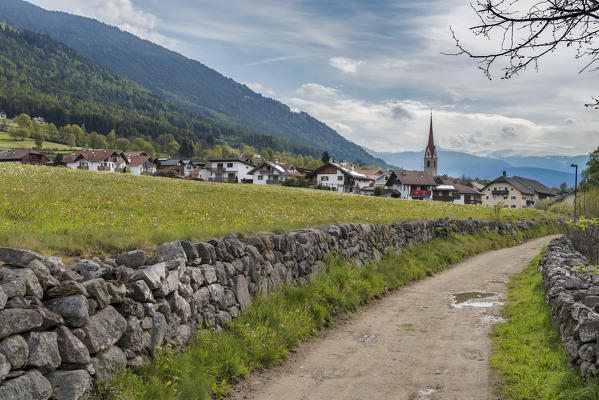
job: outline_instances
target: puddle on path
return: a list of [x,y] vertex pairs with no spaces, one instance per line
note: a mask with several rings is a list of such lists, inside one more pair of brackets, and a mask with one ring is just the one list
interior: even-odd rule
[[491,325],[499,323],[506,322],[507,320],[501,317],[493,315],[486,314],[482,314],[480,318],[480,322],[484,325]]
[[410,396],[409,400],[431,400],[431,396],[436,393],[440,392],[442,388],[440,385],[435,386],[437,387],[431,388],[431,387],[423,389],[415,393]]
[[473,307],[478,307],[482,308],[491,307],[504,304],[499,300],[501,295],[498,293],[494,293],[475,291],[470,292],[456,293],[451,295],[453,301],[452,306],[456,308]]

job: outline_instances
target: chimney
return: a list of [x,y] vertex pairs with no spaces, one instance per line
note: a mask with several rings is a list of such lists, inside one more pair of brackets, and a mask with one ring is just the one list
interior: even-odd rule
[[506,172],[504,169],[503,174],[503,176],[506,177]]

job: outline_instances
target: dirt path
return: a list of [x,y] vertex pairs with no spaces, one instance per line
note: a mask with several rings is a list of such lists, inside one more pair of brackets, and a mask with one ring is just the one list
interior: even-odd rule
[[[337,327],[303,348],[286,364],[273,370],[252,376],[238,387],[231,399],[290,400],[380,399],[407,400],[477,400],[494,399],[488,361],[490,354],[489,328],[499,314],[501,298],[473,299],[468,302],[455,304],[456,299],[451,295],[457,293],[480,292],[503,294],[508,277],[523,270],[551,238],[547,237],[533,240],[519,246],[490,252],[471,258],[448,270],[403,288],[364,310],[351,321]],[[458,296],[457,302],[467,299],[468,295]]]

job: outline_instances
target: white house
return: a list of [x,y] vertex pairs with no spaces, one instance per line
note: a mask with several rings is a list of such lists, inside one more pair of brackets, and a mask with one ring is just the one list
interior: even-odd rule
[[135,175],[148,174],[153,174],[156,170],[154,164],[155,158],[149,155],[144,151],[136,151],[132,152],[122,152],[121,155],[125,160],[126,158],[128,164],[128,168],[131,174]]
[[352,166],[342,163],[332,162],[328,162],[305,176],[311,181],[311,185],[325,187],[337,192],[354,193],[360,193],[361,187],[369,186],[373,183],[374,179],[356,170]]
[[69,168],[96,171],[114,172],[127,166],[127,160],[118,152],[111,150],[82,150],[80,151],[76,151],[63,157],[63,161]]
[[296,170],[294,164],[283,164],[276,162],[266,161],[261,164],[250,171],[249,173],[253,178],[252,184],[273,185],[281,185],[287,178],[294,177],[304,177],[301,173]]
[[437,183],[432,175],[428,172],[420,171],[393,170],[390,175],[386,185],[391,189],[393,197],[404,199],[425,200],[432,200],[432,191],[437,185]]
[[248,173],[256,167],[251,161],[237,158],[228,158],[226,159],[217,159],[209,160],[206,167],[211,171],[209,181],[214,182],[227,182],[234,183],[249,182],[253,180],[253,176]]

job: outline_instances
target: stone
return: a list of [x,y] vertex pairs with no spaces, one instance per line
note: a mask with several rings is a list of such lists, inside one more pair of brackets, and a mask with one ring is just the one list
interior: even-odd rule
[[579,340],[583,343],[585,343],[597,340],[599,337],[599,321],[595,320],[596,321],[587,321],[580,324],[576,329]]
[[216,253],[215,249],[213,245],[209,243],[196,243],[195,245],[199,258],[201,258],[201,264],[213,264],[216,260]]
[[244,275],[238,275],[233,279],[234,285],[234,292],[238,302],[242,310],[245,310],[252,303],[252,299],[249,293],[247,281]]
[[211,284],[217,282],[217,278],[216,271],[215,267],[211,265],[201,265],[200,268],[201,271],[207,284]]
[[132,299],[127,297],[122,302],[118,303],[114,306],[120,314],[126,317],[131,315],[139,319],[143,318],[145,314],[144,312],[143,305],[137,302]]
[[126,286],[124,285],[118,285],[110,282],[106,282],[106,286],[109,294],[111,298],[110,299],[110,304],[120,303],[121,302],[125,299],[126,295]]
[[53,299],[45,303],[46,307],[62,316],[64,319],[67,326],[74,328],[82,327],[88,322],[89,318],[88,300],[81,294]]
[[185,346],[189,344],[192,340],[193,336],[193,331],[190,326],[185,324],[181,324],[177,329],[171,341],[173,345],[180,346]]
[[191,280],[192,285],[197,285],[193,287],[198,287],[202,285],[204,282],[204,277],[200,269],[195,267],[190,267],[186,269],[186,275],[190,277],[190,282]]
[[76,295],[82,295],[86,297],[89,296],[85,288],[82,284],[77,282],[73,280],[69,280],[61,283],[61,284],[48,290],[45,297],[51,298],[60,297],[64,297]]
[[116,280],[119,282],[126,282],[128,281],[130,276],[134,273],[134,270],[130,268],[124,266],[121,266],[117,267],[115,272]]
[[97,354],[91,359],[96,372],[95,377],[100,380],[109,378],[113,373],[119,369],[126,367],[127,363],[127,358],[121,349],[117,346],[113,346]]
[[0,288],[6,295],[8,299],[15,297],[22,297],[26,295],[26,287],[24,281],[11,281],[0,284]]
[[83,286],[86,290],[90,298],[95,300],[97,304],[98,308],[102,309],[111,303],[112,298],[108,290],[107,284],[104,279],[97,278],[86,281],[82,283]]
[[165,297],[171,293],[177,290],[179,283],[179,270],[173,270],[168,272],[167,278],[164,280],[161,286],[157,291],[157,295],[161,297]]
[[0,261],[15,267],[26,267],[31,261],[36,260],[42,260],[45,258],[43,256],[37,253],[31,251],[11,248],[4,247],[0,247]]
[[11,365],[7,358],[1,353],[0,354],[0,383],[7,377],[11,370]]
[[26,341],[21,335],[17,334],[4,338],[0,343],[0,353],[3,354],[11,365],[13,369],[20,369],[26,366],[29,355],[29,349]]
[[219,305],[223,302],[224,296],[224,289],[221,284],[216,283],[215,284],[209,285],[208,288],[210,295],[211,302],[217,305]]
[[63,363],[82,365],[90,364],[91,360],[88,348],[65,326],[61,326],[56,329],[59,353]]
[[126,267],[135,269],[139,267],[144,265],[146,254],[143,250],[133,250],[120,254],[115,260],[118,265],[123,265]]
[[92,354],[108,348],[116,343],[120,339],[126,328],[127,322],[124,317],[119,314],[111,305],[91,317],[86,325],[82,329],[85,334],[83,342]]
[[166,267],[165,263],[159,263],[149,267],[135,271],[129,278],[129,282],[135,282],[133,281],[143,280],[151,290],[159,289],[162,285],[162,281],[166,278]]
[[73,270],[84,278],[84,280],[99,278],[109,269],[106,268],[101,266],[101,265],[94,261],[82,259],[74,266]]
[[29,331],[40,327],[43,322],[42,316],[37,312],[33,310],[19,309],[7,309],[0,311],[0,340],[14,334]]
[[25,297],[17,296],[18,297],[13,297],[8,300],[5,306],[6,309],[22,309],[27,308],[31,305],[31,301]]
[[144,348],[143,331],[140,320],[130,315],[127,319],[127,325],[125,330],[121,338],[117,343],[119,347],[128,349],[138,354]]
[[183,247],[179,241],[170,242],[164,243],[158,246],[156,250],[157,258],[161,261],[167,261],[175,259],[180,258],[187,260],[187,256]]
[[39,330],[48,330],[58,325],[64,324],[64,320],[61,316],[54,312],[43,306],[35,305],[31,305],[30,308],[31,309],[38,312],[42,316],[42,320],[43,320],[42,324],[39,328]]
[[596,361],[597,349],[597,344],[585,343],[587,344],[582,345],[578,350],[578,355],[580,358],[582,360],[593,363]]
[[60,283],[60,281],[54,277],[51,273],[49,268],[40,261],[35,259],[28,264],[26,268],[30,270],[34,273],[43,289],[45,291],[52,287],[58,286]]
[[162,345],[164,341],[166,334],[167,327],[167,323],[166,319],[162,313],[156,312],[155,317],[154,315],[152,330],[151,334],[150,351],[153,355],[157,348],[157,347]]
[[27,366],[37,368],[42,372],[45,373],[51,372],[59,367],[61,363],[61,357],[58,349],[57,336],[56,332],[29,332],[26,336],[29,349],[29,354]]
[[195,245],[188,241],[180,241],[180,243],[183,248],[187,258],[187,260],[194,260],[198,258],[200,258],[200,256]]
[[20,268],[0,267],[0,283],[3,285],[10,282],[21,282],[25,287],[26,291],[25,295],[29,296],[33,296],[39,299],[43,299],[44,291],[33,271],[25,268]]
[[5,306],[8,299],[8,295],[5,293],[1,285],[0,288],[0,310],[2,310]]
[[82,369],[67,371],[55,371],[45,376],[52,385],[54,398],[57,400],[78,400],[80,399],[92,390],[92,379],[88,372]]
[[0,387],[0,399],[5,400],[45,400],[49,399],[52,393],[52,387],[49,381],[37,370],[31,370],[14,379],[4,382]]
[[141,280],[138,280],[134,282],[127,285],[128,289],[128,296],[137,301],[146,303],[147,302],[154,303],[155,300],[151,291],[145,281]]

